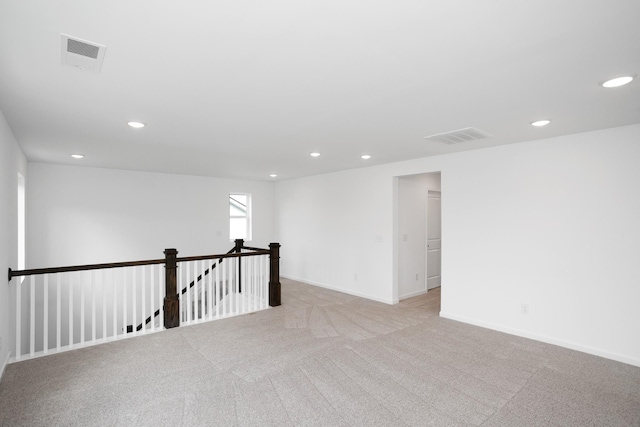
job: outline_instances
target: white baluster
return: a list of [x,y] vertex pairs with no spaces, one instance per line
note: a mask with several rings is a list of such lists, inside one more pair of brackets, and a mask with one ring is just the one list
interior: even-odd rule
[[200,320],[205,320],[205,316],[206,310],[205,312],[206,294],[206,286],[205,288],[206,278],[204,268],[205,263],[201,259],[198,263],[201,276],[200,286],[201,294],[201,302],[200,306],[201,306]]
[[243,280],[245,280],[245,284],[243,288],[243,292],[245,295],[244,301],[245,307],[246,312],[250,312],[251,310],[252,285],[252,276],[253,272],[252,267],[253,257],[247,257],[244,261],[244,267]]
[[237,315],[239,308],[239,299],[238,301],[239,293],[239,273],[238,269],[239,265],[239,258],[234,256],[233,261],[233,267],[232,271],[233,279],[232,284],[233,288],[233,300],[232,298],[233,307],[231,311],[231,315]]
[[258,270],[257,266],[257,262],[259,259],[259,257],[251,257],[251,295],[250,306],[253,312],[257,309],[256,305],[256,274]]
[[127,311],[127,304],[128,300],[127,295],[127,278],[126,269],[124,268],[122,269],[123,273],[123,327],[122,332],[126,337],[128,320]]
[[34,354],[35,344],[35,280],[36,276],[31,274],[30,279],[30,340],[29,342],[30,348],[29,349],[30,355],[32,358]]
[[[241,313],[247,313],[247,288],[248,284],[247,277],[247,259],[238,258],[239,266],[241,273],[238,279],[239,286],[242,290],[241,301],[240,299],[241,305]],[[244,284],[240,282],[244,279]]]
[[19,276],[16,281],[16,346],[15,350],[16,360],[20,360],[22,351],[21,350],[21,309],[22,305],[21,300],[21,289],[23,277]]
[[137,281],[135,289],[138,290],[139,288],[141,302],[140,303],[140,311],[137,317],[140,321],[135,321],[133,327],[134,333],[137,333],[137,327],[141,325],[140,333],[144,333],[145,329],[146,301],[145,302],[146,294],[146,266],[133,267],[139,271],[140,279],[141,280]]
[[229,258],[229,268],[228,273],[229,279],[228,284],[229,288],[227,292],[227,298],[229,299],[228,310],[227,314],[231,315],[235,314],[234,307],[235,307],[236,289],[236,279],[237,275],[236,264],[236,258]]
[[262,289],[262,307],[265,308],[267,307],[268,297],[268,292],[270,272],[270,267],[269,256],[264,256],[263,260]]
[[190,289],[191,263],[186,261],[185,265],[186,269],[186,280],[184,289],[186,289],[187,301],[186,308],[187,306],[186,320],[187,318],[187,324],[191,322],[192,306],[191,290]]
[[116,270],[112,270],[111,279],[111,289],[113,290],[112,305],[112,313],[113,319],[112,317],[113,328],[111,336],[115,338],[117,335],[117,309],[118,305],[117,298],[117,289],[115,280]]
[[80,279],[80,288],[81,292],[80,301],[81,305],[80,328],[80,345],[84,344],[85,338],[85,284],[83,278],[84,274],[79,272],[78,275]]
[[92,313],[91,318],[92,318],[91,323],[91,343],[95,345],[96,335],[96,284],[96,274],[97,274],[96,270],[92,270],[91,275],[91,297],[92,301],[91,303],[92,307],[91,309]]
[[233,315],[234,313],[235,288],[236,284],[235,281],[236,273],[236,269],[235,265],[236,257],[227,259],[229,264],[228,267],[227,296],[226,294],[228,300],[227,315]]
[[73,292],[73,281],[72,277],[73,277],[72,273],[67,274],[68,280],[68,286],[69,290],[68,294],[69,298],[68,311],[68,327],[69,331],[68,344],[69,348],[73,348],[73,343],[74,339],[73,334]]
[[260,308],[264,307],[263,301],[264,301],[264,285],[265,263],[265,256],[261,256],[260,259],[259,283],[258,297],[259,299]]
[[161,330],[164,329],[164,299],[165,289],[164,283],[165,279],[165,275],[163,274],[164,270],[162,270],[160,265],[157,266],[158,272],[158,310],[159,314],[158,315],[160,319],[158,323]]
[[219,299],[223,302],[222,307],[222,315],[225,316],[227,315],[227,302],[229,291],[229,284],[227,272],[227,267],[230,262],[231,258],[225,258],[220,265],[218,265],[222,267],[222,281],[221,288],[222,292]]
[[261,262],[261,256],[259,256],[254,258],[253,275],[253,299],[254,309],[258,309],[259,303],[259,283],[260,275],[259,277]]
[[156,265],[151,265],[149,269],[150,275],[149,284],[150,282],[150,315],[151,323],[150,327],[151,331],[155,331],[155,309],[154,311],[155,303],[154,291],[155,289],[155,274],[154,276]]
[[264,299],[267,305],[268,305],[269,297],[269,286],[270,276],[271,264],[270,259],[267,259],[266,264],[265,280],[264,287],[265,292]]
[[256,257],[253,257],[252,261],[252,304],[254,311],[257,309],[258,283],[258,279],[260,256]]
[[132,272],[132,281],[131,285],[132,293],[132,334],[136,336],[137,330],[137,297],[138,281],[136,280],[137,276],[137,267],[131,268]]
[[49,274],[44,274],[43,295],[43,351],[44,355],[48,353],[48,308],[49,304],[48,299],[48,284]]
[[252,302],[251,304],[253,280],[252,278],[253,272],[252,266],[253,266],[254,257],[249,257],[245,259],[245,269],[246,273],[245,286],[246,290],[245,291],[246,308],[247,312],[251,312]]
[[104,341],[107,336],[107,324],[106,293],[107,281],[105,278],[106,270],[102,270],[100,274],[101,279],[100,284],[101,282],[102,309],[102,340]]
[[213,316],[213,303],[212,305],[213,297],[213,277],[214,273],[212,267],[213,265],[211,261],[207,261],[209,267],[208,282],[207,280],[208,286],[207,292],[208,298],[207,302],[208,312],[207,310],[208,315],[208,319],[211,320]]
[[181,322],[186,322],[186,310],[187,310],[185,306],[186,298],[182,292],[184,281],[185,269],[187,268],[183,265],[178,265],[178,269],[176,274],[177,278],[177,290],[180,303],[179,304],[180,310],[180,314]]
[[254,268],[255,268],[254,275],[254,305],[256,309],[260,309],[260,286],[261,276],[262,260],[262,256],[256,257]]
[[215,317],[218,318],[220,314],[220,309],[219,311],[220,303],[219,305],[220,297],[220,273],[221,265],[218,263],[216,263],[215,273],[214,292]]
[[60,281],[61,273],[57,273],[56,276],[56,350],[60,352],[61,342],[61,310],[62,312],[61,305],[61,285]]

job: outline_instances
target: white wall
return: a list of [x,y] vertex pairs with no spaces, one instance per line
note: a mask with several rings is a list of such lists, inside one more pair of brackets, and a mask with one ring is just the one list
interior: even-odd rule
[[[399,250],[393,224],[398,222],[398,188],[393,177],[436,171],[442,171],[442,216],[443,256],[442,315],[452,318],[596,354],[640,366],[640,310],[636,309],[640,296],[640,220],[640,166],[640,125],[636,125],[422,159],[276,183],[278,237],[282,244],[282,275],[391,303],[398,296],[393,284]],[[529,314],[521,314],[522,304],[528,304]]]
[[30,163],[27,193],[28,210],[27,257],[28,268],[34,268],[163,258],[164,248],[176,248],[179,252],[178,256],[191,256],[226,252],[234,245],[229,239],[229,212],[228,195],[232,192],[252,193],[253,239],[247,244],[266,248],[273,239],[273,182],[245,181],[191,176]]
[[392,180],[372,168],[368,168],[280,182],[276,184],[276,200],[277,204],[276,229],[281,245],[281,275],[385,302],[393,302],[392,276],[389,262],[393,256],[391,246],[393,231]]
[[440,179],[440,174],[436,173],[403,176],[398,178],[398,227],[397,236],[399,237],[397,255],[398,253],[398,267],[397,276],[398,298],[402,299],[421,294],[427,291],[426,276],[426,225],[428,190],[441,190]]
[[11,287],[17,279],[6,283],[8,268],[17,269],[17,177],[19,172],[26,177],[27,167],[26,159],[18,146],[14,136],[5,119],[4,115],[0,111],[0,197],[2,201],[0,211],[0,273],[1,277],[0,292],[0,378],[10,355],[9,351],[13,344],[13,304],[14,299],[11,295]]
[[[443,172],[443,239],[446,244],[443,251],[443,295],[442,314],[448,317],[551,342],[601,355],[640,366],[640,311],[637,306],[640,296],[640,220],[640,166],[640,125],[636,125],[466,153],[456,156]],[[529,315],[521,314],[522,303],[529,305]]]

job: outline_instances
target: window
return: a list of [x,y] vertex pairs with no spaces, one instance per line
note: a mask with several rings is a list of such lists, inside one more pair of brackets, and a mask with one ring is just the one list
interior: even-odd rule
[[238,239],[251,240],[251,194],[229,194],[230,218],[230,239],[233,240]]
[[26,268],[26,247],[25,243],[26,237],[26,229],[25,222],[26,224],[25,199],[25,178],[18,172],[18,213],[17,217],[18,223],[18,270],[22,270]]

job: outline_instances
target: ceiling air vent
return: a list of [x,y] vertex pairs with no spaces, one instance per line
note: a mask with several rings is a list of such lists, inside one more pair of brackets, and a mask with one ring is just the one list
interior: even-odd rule
[[425,139],[433,141],[445,143],[450,145],[459,143],[472,141],[493,136],[474,127],[468,127],[462,129],[426,136]]
[[100,72],[106,50],[105,46],[79,39],[61,33],[61,64],[95,72]]

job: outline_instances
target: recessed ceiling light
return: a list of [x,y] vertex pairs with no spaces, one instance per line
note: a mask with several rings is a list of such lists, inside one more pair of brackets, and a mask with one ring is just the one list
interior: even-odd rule
[[310,156],[315,157],[321,156],[320,155],[320,153],[318,152],[314,152],[310,153]]
[[71,157],[75,159],[81,159],[85,157],[84,155],[80,154],[71,154]]
[[145,127],[145,124],[140,122],[131,121],[127,123],[130,127],[138,129],[141,128]]
[[531,125],[536,127],[540,127],[548,125],[548,124],[552,121],[544,119],[546,120],[540,120],[532,122]]
[[613,88],[625,85],[631,82],[634,78],[635,77],[629,76],[621,76],[623,77],[614,78],[609,80],[602,83],[602,86],[606,88]]
[[277,174],[273,173],[275,174],[270,174],[270,177],[274,178],[277,177]]
[[361,155],[361,157],[362,159],[367,160],[371,158],[371,155],[365,154]]

